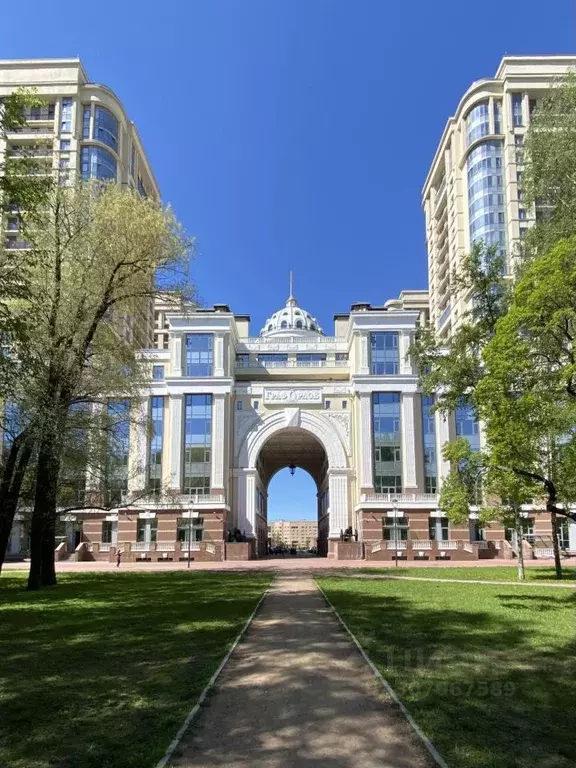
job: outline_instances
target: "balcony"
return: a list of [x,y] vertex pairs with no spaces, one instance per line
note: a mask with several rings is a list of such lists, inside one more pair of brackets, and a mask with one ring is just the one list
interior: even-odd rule
[[361,503],[360,506],[365,507],[369,505],[373,507],[377,506],[380,507],[384,506],[391,508],[398,504],[416,507],[431,507],[436,508],[438,503],[438,494],[422,493],[374,493],[372,494],[362,494],[360,498]]
[[283,361],[268,361],[248,360],[245,359],[241,360],[237,360],[235,364],[235,368],[256,369],[291,368],[347,368],[349,364],[348,360],[337,361],[333,360],[301,361],[290,359]]
[[305,379],[324,377],[329,374],[333,378],[339,378],[344,379],[348,378],[349,364],[348,359],[337,359],[332,355],[326,359],[297,359],[296,355],[283,355],[284,359],[273,359],[279,355],[271,355],[271,359],[265,359],[265,355],[258,359],[256,355],[245,356],[236,359],[235,364],[236,375],[241,378],[244,373],[251,378],[265,379],[276,374]]

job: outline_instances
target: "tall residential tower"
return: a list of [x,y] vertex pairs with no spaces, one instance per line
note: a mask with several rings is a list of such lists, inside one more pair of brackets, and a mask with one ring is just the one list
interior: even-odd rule
[[507,258],[510,270],[520,241],[533,220],[533,212],[524,207],[522,198],[523,142],[533,111],[552,85],[576,65],[576,56],[531,56],[527,57],[504,57],[494,77],[474,82],[461,99],[454,115],[447,122],[423,189],[423,203],[426,219],[426,237],[428,256],[431,323],[441,336],[448,336],[466,309],[466,297],[456,299],[451,293],[450,276],[474,244],[482,240],[487,245],[496,245]]

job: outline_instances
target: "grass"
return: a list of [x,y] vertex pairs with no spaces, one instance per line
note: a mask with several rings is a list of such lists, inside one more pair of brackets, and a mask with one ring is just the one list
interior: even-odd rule
[[513,586],[355,579],[330,577],[317,580],[379,669],[452,768],[568,768],[576,765],[576,743],[574,727],[576,720],[576,595],[566,590]]
[[[382,568],[367,567],[358,569],[358,573],[377,575],[419,576],[425,578],[478,580],[497,581],[518,581],[518,572],[516,566],[482,566],[462,567],[458,566],[450,567],[433,566],[427,567],[406,567],[402,566],[397,568],[387,566]],[[526,568],[526,581],[549,581],[558,583],[555,574],[554,568],[550,566],[531,566]],[[576,567],[569,567],[563,566],[563,581],[576,580]]]
[[66,574],[61,576],[58,587],[37,593],[24,593],[25,575],[10,573],[0,578],[0,767],[9,768],[152,768],[158,761],[270,581],[271,575],[190,573],[180,572],[163,573]]

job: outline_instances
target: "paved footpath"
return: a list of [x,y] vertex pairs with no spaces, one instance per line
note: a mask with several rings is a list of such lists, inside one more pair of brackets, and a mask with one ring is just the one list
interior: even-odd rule
[[236,649],[197,719],[192,725],[169,765],[178,767],[229,768],[428,768],[434,764],[410,727],[384,693],[310,577],[303,574],[279,576],[263,602],[243,641]]

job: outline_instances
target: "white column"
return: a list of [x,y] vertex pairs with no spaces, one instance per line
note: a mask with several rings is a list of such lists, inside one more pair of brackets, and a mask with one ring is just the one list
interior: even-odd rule
[[148,440],[149,398],[141,398],[133,405],[133,420],[130,430],[130,445],[128,475],[128,490],[132,492],[142,491],[146,486],[146,482],[148,458],[147,452]]
[[256,469],[245,470],[245,475],[246,493],[245,497],[246,501],[245,513],[246,523],[245,529],[241,527],[241,531],[249,538],[255,537],[256,531]]
[[367,333],[361,333],[360,336],[360,369],[359,373],[362,375],[366,375],[370,373],[369,364],[369,347],[368,349],[369,338]]
[[569,548],[571,552],[576,552],[576,522],[572,521],[569,521],[568,526],[569,544]]
[[343,531],[349,526],[348,515],[348,475],[347,471],[329,470],[329,539],[339,539],[341,531]]
[[412,367],[410,358],[407,354],[412,342],[412,335],[409,333],[401,333],[399,337],[399,374],[410,375],[412,372]]
[[169,485],[171,488],[180,490],[182,486],[182,447],[183,441],[182,437],[183,415],[183,395],[172,395],[170,399],[170,476]]
[[450,426],[448,414],[442,413],[436,410],[435,417],[436,441],[437,448],[438,480],[438,486],[440,487],[444,478],[447,476],[450,470],[450,463],[443,458],[442,451],[444,444],[450,440]]
[[172,371],[172,376],[182,376],[183,339],[183,333],[173,333],[171,336],[171,349]]
[[216,394],[213,397],[212,418],[211,453],[212,458],[211,465],[211,492],[219,492],[224,490],[224,431],[225,409],[225,394]]
[[414,416],[414,394],[410,393],[404,393],[401,402],[402,408],[401,421],[402,443],[403,471],[403,490],[406,492],[413,492],[417,490],[416,465],[415,429]]
[[373,447],[372,424],[372,398],[371,393],[360,393],[360,428],[359,443],[361,463],[360,472],[360,477],[361,493],[374,493],[373,480]]
[[222,333],[216,333],[214,339],[214,377],[220,377],[224,376],[224,337]]

